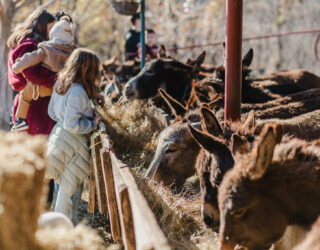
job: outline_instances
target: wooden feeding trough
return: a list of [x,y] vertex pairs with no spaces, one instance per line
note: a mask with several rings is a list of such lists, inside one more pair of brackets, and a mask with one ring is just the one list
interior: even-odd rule
[[109,137],[106,133],[104,124],[100,121],[100,131],[92,136],[91,142],[92,154],[92,162],[90,180],[89,212],[93,213],[95,206],[95,195],[100,213],[109,215],[110,219],[112,238],[127,249],[159,249],[163,250],[170,249],[169,245],[144,197],[138,188],[134,178],[129,169],[129,167],[119,160],[116,156],[113,150],[111,141]]

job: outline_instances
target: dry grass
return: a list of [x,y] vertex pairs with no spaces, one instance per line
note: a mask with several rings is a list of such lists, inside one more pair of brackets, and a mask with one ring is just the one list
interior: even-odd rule
[[[107,132],[114,143],[114,148],[119,158],[129,165],[133,171],[138,185],[145,197],[170,245],[174,249],[217,249],[217,237],[212,231],[205,228],[202,222],[200,214],[200,198],[197,186],[194,192],[187,190],[188,195],[185,193],[175,194],[168,188],[153,182],[146,182],[143,176],[153,157],[154,152],[156,148],[158,135],[164,127],[155,117],[155,107],[147,103],[136,101],[123,106],[107,104],[105,108],[99,110],[107,122]],[[195,185],[189,184],[187,188]]]
[[79,225],[73,229],[66,229],[62,228],[37,230],[38,225],[37,223],[38,217],[45,209],[46,191],[44,187],[46,187],[44,178],[45,172],[45,156],[46,142],[47,138],[43,136],[32,136],[21,133],[16,134],[0,132],[0,232],[0,250],[7,250],[18,249],[25,250],[56,250],[113,249],[109,247],[107,249],[102,239],[95,230],[83,225]]
[[78,224],[74,229],[59,228],[51,229],[41,229],[36,232],[36,237],[39,242],[44,249],[49,250],[87,250],[85,249],[95,250],[112,249],[110,248],[106,248],[103,244],[103,240],[98,236],[97,232],[93,229],[89,227],[82,224]]
[[138,164],[141,168],[147,165],[152,160],[153,154],[157,144],[157,138],[160,131],[165,127],[154,115],[156,112],[156,107],[148,103],[136,100],[132,103],[128,103],[123,105],[107,103],[105,108],[98,110],[102,115],[107,123],[107,132],[114,144],[115,151],[120,158],[133,167],[137,167]]
[[37,219],[43,207],[41,201],[43,194],[45,167],[45,137],[37,136],[33,137],[25,134],[16,134],[0,132],[0,224],[0,249],[6,250],[13,249],[38,249],[40,248],[35,239],[34,234],[37,228]]

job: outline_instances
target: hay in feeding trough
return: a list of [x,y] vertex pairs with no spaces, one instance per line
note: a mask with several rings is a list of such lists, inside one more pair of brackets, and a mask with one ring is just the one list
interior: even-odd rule
[[138,165],[146,168],[151,161],[157,144],[157,138],[161,130],[163,130],[165,126],[159,118],[154,114],[158,114],[157,108],[152,104],[137,100],[133,102],[124,105],[107,103],[104,108],[98,110],[106,121],[107,128],[107,132],[114,144],[113,146],[118,157],[123,160],[131,166],[136,166]]
[[24,134],[16,134],[0,132],[0,224],[0,249],[4,250],[19,249],[38,249],[40,248],[34,237],[37,227],[37,219],[41,211],[41,200],[43,192],[45,168],[45,137],[39,136],[31,136]]

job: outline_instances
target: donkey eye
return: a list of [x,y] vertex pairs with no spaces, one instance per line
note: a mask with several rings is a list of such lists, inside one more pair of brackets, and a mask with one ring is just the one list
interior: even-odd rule
[[243,208],[242,209],[238,209],[234,211],[231,212],[231,215],[236,218],[240,218],[244,216],[247,211],[247,209]]
[[173,148],[167,148],[169,149],[165,150],[165,154],[167,154],[172,153],[177,151],[177,149]]

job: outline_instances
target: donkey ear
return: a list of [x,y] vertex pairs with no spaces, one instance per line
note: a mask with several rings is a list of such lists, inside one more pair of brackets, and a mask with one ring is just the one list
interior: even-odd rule
[[188,58],[186,62],[187,65],[191,65],[192,63],[192,59]]
[[231,138],[231,144],[232,154],[235,155],[238,153],[243,154],[249,153],[248,141],[242,137],[237,134],[233,134]]
[[203,131],[207,132],[212,135],[214,136],[218,136],[222,135],[223,131],[219,122],[213,112],[206,107],[204,106],[200,108],[201,122],[203,130]]
[[184,117],[187,111],[182,105],[168,94],[163,89],[159,89],[159,92],[161,96],[167,104],[171,110],[175,117],[180,116]]
[[204,50],[198,57],[195,61],[193,67],[193,73],[198,73],[200,71],[200,67],[201,65],[204,61],[206,54],[206,53]]
[[251,110],[249,113],[247,118],[243,125],[241,127],[241,132],[244,133],[248,133],[254,129],[255,127],[255,115],[254,110]]
[[214,138],[214,137],[206,133],[194,128],[194,127],[189,124],[188,125],[188,129],[190,133],[194,139],[201,147],[210,152],[212,152],[214,149],[223,147],[223,148],[227,147],[221,142],[220,142],[218,138]]
[[221,96],[219,96],[215,98],[215,99],[206,105],[212,110],[215,109],[213,110],[217,110],[223,106],[223,97]]
[[244,57],[243,56],[242,63],[242,67],[247,66],[245,67],[249,67],[251,65],[253,58],[254,52],[253,54],[253,50],[251,47],[250,49]]
[[166,49],[164,45],[162,45],[164,44],[160,45],[160,48],[158,52],[158,58],[166,58],[167,57],[166,53]]
[[202,51],[201,53],[197,58],[195,62],[196,64],[200,66],[204,61],[206,56],[206,51]]
[[256,147],[251,154],[249,158],[250,162],[246,170],[247,174],[248,174],[250,179],[255,180],[260,179],[264,175],[272,161],[274,149],[278,141],[277,135],[277,131],[278,125],[268,124],[264,126],[264,127],[261,133],[260,132],[260,137]]

